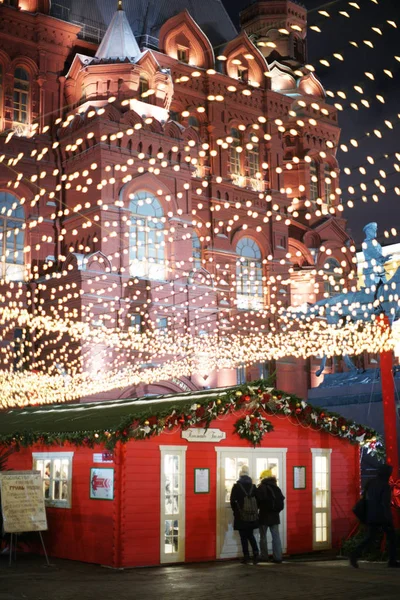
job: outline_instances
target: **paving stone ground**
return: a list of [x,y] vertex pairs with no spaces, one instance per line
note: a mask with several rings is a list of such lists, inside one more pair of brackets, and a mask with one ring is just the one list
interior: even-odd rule
[[145,568],[117,571],[92,565],[60,560],[51,560],[52,566],[48,569],[40,557],[22,556],[14,566],[9,567],[5,558],[0,559],[0,600],[92,600],[96,599],[119,600],[253,600],[268,599],[269,594],[277,600],[398,600],[400,596],[400,569],[389,569],[382,563],[360,563],[360,569],[356,570],[348,566],[347,560],[314,561],[289,560],[280,565],[271,564],[247,566],[234,562],[211,563],[159,568]]

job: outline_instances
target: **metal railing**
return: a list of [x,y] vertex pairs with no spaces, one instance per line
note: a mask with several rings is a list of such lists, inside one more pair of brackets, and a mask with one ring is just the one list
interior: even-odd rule
[[52,2],[51,7],[51,15],[57,18],[79,26],[81,30],[77,36],[81,39],[99,44],[103,38],[106,30],[99,24],[92,25],[82,21],[73,14],[69,8],[57,3]]
[[[103,38],[106,30],[102,24],[94,21],[90,23],[81,20],[78,16],[73,14],[70,8],[58,3],[52,2],[50,14],[54,17],[82,27],[78,36],[79,38],[88,41],[99,44]],[[158,38],[148,34],[144,34],[136,36],[139,46],[158,49]]]

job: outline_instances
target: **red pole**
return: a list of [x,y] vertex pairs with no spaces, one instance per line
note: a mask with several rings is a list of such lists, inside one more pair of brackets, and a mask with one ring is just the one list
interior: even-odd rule
[[[393,374],[393,350],[380,352],[380,365],[384,423],[384,434],[386,450],[386,462],[393,466],[393,477],[396,481],[399,476],[399,460],[397,436],[397,418],[395,398],[395,388]],[[391,326],[389,320],[386,315],[382,321],[382,328],[385,330]]]

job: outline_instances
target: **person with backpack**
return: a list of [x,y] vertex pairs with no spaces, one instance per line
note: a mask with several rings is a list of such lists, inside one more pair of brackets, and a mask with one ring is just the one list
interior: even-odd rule
[[377,476],[367,482],[362,498],[353,509],[356,515],[366,526],[366,534],[364,538],[354,549],[350,556],[350,563],[352,567],[359,568],[358,561],[363,551],[371,545],[376,539],[378,534],[382,529],[386,536],[389,548],[389,556],[388,567],[400,568],[400,564],[397,560],[396,534],[393,522],[393,517],[391,507],[391,489],[389,481],[393,468],[390,464],[383,464],[378,467]]
[[258,518],[258,509],[256,497],[256,487],[253,483],[249,475],[249,469],[245,464],[240,471],[238,480],[233,486],[230,497],[230,502],[234,515],[234,530],[238,531],[240,536],[243,554],[242,564],[250,564],[249,542],[253,552],[253,564],[259,563],[259,550],[253,531],[259,527]]
[[284,502],[285,498],[280,488],[278,487],[276,478],[272,474],[272,470],[266,470],[261,473],[260,478],[261,482],[256,491],[256,496],[259,509],[260,539],[261,561],[268,562],[268,552],[267,533],[269,528],[272,536],[272,546],[273,562],[278,563],[282,563],[282,546],[279,532],[280,518],[279,514],[284,508]]

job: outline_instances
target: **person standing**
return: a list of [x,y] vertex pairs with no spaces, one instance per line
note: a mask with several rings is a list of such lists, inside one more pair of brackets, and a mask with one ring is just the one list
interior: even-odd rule
[[245,464],[240,471],[238,480],[233,486],[230,497],[230,502],[234,517],[234,529],[239,532],[243,553],[242,564],[250,564],[249,542],[253,552],[253,564],[259,563],[259,550],[253,531],[259,527],[256,494],[256,487],[253,483],[249,473],[249,469]]
[[261,482],[256,491],[257,502],[259,507],[260,539],[261,561],[267,562],[269,557],[268,550],[267,533],[269,528],[272,536],[272,546],[273,562],[278,563],[282,563],[282,546],[279,532],[280,518],[280,513],[284,508],[284,502],[285,498],[280,488],[278,487],[276,477],[274,477],[271,470],[266,470],[261,473],[260,478]]
[[392,473],[393,467],[388,464],[383,464],[378,469],[377,476],[367,482],[364,493],[366,507],[365,516],[365,523],[367,527],[365,538],[356,547],[350,556],[350,564],[355,568],[359,568],[358,561],[363,551],[371,545],[376,539],[381,529],[386,535],[389,548],[389,567],[400,567],[396,557],[396,536],[391,508],[391,489],[389,483],[389,479]]

